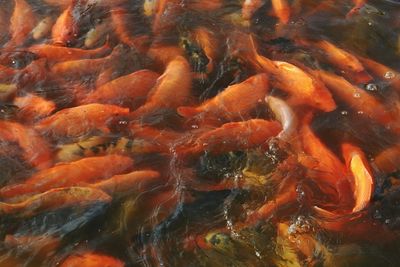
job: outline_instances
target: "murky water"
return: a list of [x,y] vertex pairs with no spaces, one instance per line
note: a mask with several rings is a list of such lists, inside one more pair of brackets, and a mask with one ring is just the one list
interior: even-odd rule
[[[268,1],[253,1],[261,4],[247,20],[242,17],[243,0],[161,1],[158,7],[153,5],[158,1],[84,1],[0,1],[0,128],[0,266],[101,266],[105,265],[67,265],[68,257],[90,253],[107,256],[112,266],[207,266],[398,266],[400,261],[400,198],[399,133],[400,7],[400,1],[368,1],[352,15],[347,15],[354,5],[353,1],[290,0],[290,17],[286,23]],[[253,59],[254,48],[259,55],[274,60],[275,67],[285,61],[303,70],[332,95],[315,104],[316,95],[297,97],[293,89],[300,83],[307,91],[307,82],[282,76]],[[258,77],[251,85],[262,84],[264,72],[268,73],[269,88],[258,101],[237,92],[217,103],[226,103],[222,113],[218,108],[198,113],[185,106],[196,106],[253,77]],[[258,142],[261,119],[273,129],[275,119],[281,122],[272,102],[281,108],[288,105],[294,114],[282,118],[298,118],[298,125],[289,137],[270,133],[270,138]],[[331,59],[320,40],[325,40],[355,56]],[[81,109],[71,117],[57,113],[93,103],[112,104],[113,108]],[[144,171],[125,183],[101,184],[105,179],[137,171]],[[174,72],[178,72],[169,91],[158,95],[156,89]],[[150,71],[129,78],[107,91],[103,85],[144,69]],[[231,122],[235,125],[223,129],[223,138],[203,135]],[[103,164],[79,161],[101,156]],[[186,59],[167,71],[178,55]],[[368,58],[385,66],[384,70],[368,63]],[[355,154],[362,158],[364,169],[355,163]],[[359,60],[363,70],[355,70],[351,64]],[[53,53],[41,44],[57,45]],[[364,180],[369,174],[373,176],[372,187]],[[251,119],[255,126],[237,124]],[[265,93],[274,99],[265,104]],[[76,194],[68,191],[70,187],[79,188]],[[352,144],[348,155],[344,143]],[[43,27],[35,30],[29,23]],[[147,106],[150,98],[157,102]],[[191,69],[185,71],[186,60]],[[118,154],[118,158],[102,158]],[[16,20],[15,7],[20,9]],[[56,188],[68,188],[60,193]]]

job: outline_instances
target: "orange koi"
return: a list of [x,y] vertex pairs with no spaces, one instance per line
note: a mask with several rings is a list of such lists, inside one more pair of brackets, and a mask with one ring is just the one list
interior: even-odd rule
[[249,149],[250,148],[260,146],[267,143],[270,138],[276,136],[282,129],[279,123],[275,121],[269,121],[261,119],[253,119],[248,121],[227,123],[216,129],[205,132],[198,137],[193,145],[186,152],[194,154],[200,153],[204,151],[209,151],[216,154],[225,152]]
[[365,67],[366,68],[373,74],[377,76],[380,80],[384,80],[390,83],[396,91],[400,93],[400,73],[382,64],[367,58],[362,57],[358,56],[359,59]]
[[273,61],[258,54],[253,38],[249,35],[250,39],[249,50],[243,52],[250,53],[250,57],[254,62],[256,66],[266,72],[275,75],[277,86],[281,89],[291,94],[291,96],[295,104],[301,104],[308,105],[326,112],[332,111],[336,108],[336,104],[333,99],[329,91],[321,81],[298,67],[287,62],[279,61]]
[[70,163],[61,163],[51,168],[42,170],[26,180],[22,184],[18,184],[6,186],[0,189],[0,197],[7,199],[17,197],[28,194],[37,193],[41,193],[51,189],[63,187],[75,186],[81,184],[89,183],[111,177],[114,175],[122,173],[130,169],[133,164],[133,160],[128,157],[117,155],[106,155],[108,156],[86,158]]
[[242,5],[242,18],[246,20],[250,20],[255,12],[263,5],[266,3],[262,0],[245,0]]
[[51,62],[56,62],[73,60],[77,60],[91,58],[95,58],[103,56],[111,51],[110,47],[107,43],[101,47],[94,49],[88,50],[76,48],[63,47],[59,46],[44,44],[40,44],[31,46],[26,50],[37,55],[45,58]]
[[0,121],[0,140],[3,142],[15,142],[20,146],[23,151],[23,155],[25,160],[38,169],[43,169],[47,168],[51,165],[52,161],[52,157],[50,148],[46,141],[41,138],[34,130],[26,127],[20,124],[15,122],[5,121]]
[[348,168],[352,174],[353,178],[353,188],[355,203],[352,212],[358,212],[364,209],[369,203],[371,199],[374,185],[374,180],[367,160],[362,150],[355,146],[347,143],[342,144],[342,148],[343,154]]
[[129,46],[133,47],[140,52],[145,53],[149,46],[149,36],[145,35],[133,36],[130,32],[130,28],[135,19],[129,12],[122,8],[115,8],[111,10],[111,18],[114,29],[116,34],[120,40],[122,42]]
[[291,10],[287,0],[271,0],[271,3],[276,16],[282,24],[286,24],[289,23]]
[[[309,177],[317,182],[320,187],[325,191],[330,192],[336,196],[339,204],[347,206],[349,201],[347,193],[349,186],[349,182],[347,178],[345,166],[331,150],[330,151],[315,134],[311,128],[312,114],[310,113],[304,117],[302,126],[300,130],[300,137],[303,144],[303,151],[317,161],[316,166],[313,166],[313,170],[316,173],[310,172]],[[333,188],[334,192],[331,192]]]
[[35,125],[35,129],[42,133],[48,134],[54,137],[77,137],[88,133],[95,130],[101,130],[105,132],[109,132],[106,124],[114,118],[122,115],[126,115],[129,113],[129,109],[111,105],[99,104],[93,103],[95,104],[90,104],[64,109],[42,120]]
[[334,94],[348,105],[353,109],[363,112],[367,116],[380,123],[384,125],[387,125],[394,122],[395,120],[393,116],[387,109],[387,108],[372,96],[365,91],[353,85],[343,78],[334,74],[325,71],[319,70],[313,71],[328,87]]
[[135,192],[144,192],[148,190],[153,186],[162,184],[162,180],[159,172],[151,170],[143,170],[141,171],[135,171],[127,174],[117,175],[110,178],[109,179],[92,184],[90,184],[90,187],[96,188],[105,192],[111,196],[125,194]]
[[28,93],[27,95],[15,98],[13,104],[19,108],[18,115],[17,115],[20,120],[30,123],[42,118],[49,116],[56,108],[54,102],[47,100],[39,96],[33,95]]
[[19,46],[23,45],[30,33],[36,24],[36,18],[31,6],[24,0],[14,0],[15,4],[14,11],[11,17],[10,24],[10,29],[11,39],[7,45],[8,46]]
[[62,208],[74,206],[85,206],[97,203],[107,203],[111,202],[111,197],[107,194],[100,190],[92,188],[80,187],[68,187],[64,188],[60,188],[52,189],[43,193],[35,195],[21,202],[15,203],[8,203],[0,202],[0,215],[12,215],[21,218],[28,218],[43,212],[46,212]]
[[154,87],[159,76],[158,74],[152,71],[148,70],[141,70],[135,72],[128,75],[123,76],[111,81],[101,86],[95,90],[89,93],[82,103],[95,103],[116,104],[120,105],[124,103],[129,105],[124,106],[130,106],[139,99],[144,99],[152,88]]
[[79,30],[78,27],[78,23],[76,19],[73,14],[75,10],[74,4],[72,4],[67,8],[65,9],[57,19],[51,30],[52,42],[56,45],[66,46],[72,44],[75,39],[77,38]]
[[[355,56],[343,49],[338,47],[330,42],[326,40],[322,40],[311,43],[311,44],[324,52],[323,59],[326,60],[333,65],[338,68],[343,72],[345,76],[350,78],[357,83],[366,83],[372,80],[372,77],[365,71],[364,67],[360,61]],[[301,41],[303,44],[308,42],[304,41]]]
[[130,114],[134,118],[153,112],[158,109],[165,108],[174,109],[186,103],[190,96],[192,83],[191,70],[190,66],[186,59],[182,57],[177,57],[169,63],[163,75],[159,77],[156,84],[149,94],[146,103]]
[[374,165],[381,171],[385,173],[392,173],[400,169],[400,145],[396,145],[394,146],[386,149],[379,153],[374,159],[372,163]]
[[210,115],[219,119],[221,118],[229,120],[245,117],[259,103],[263,101],[269,89],[268,76],[265,74],[259,74],[251,77],[241,83],[230,86],[213,98],[204,102],[204,103],[197,107],[179,107],[177,111],[181,115],[185,117],[192,117],[199,114],[205,114],[205,116],[210,116]]
[[121,261],[113,257],[92,252],[84,252],[86,253],[72,255],[68,256],[61,264],[60,267],[98,267],[102,266],[111,267],[123,267],[126,265]]

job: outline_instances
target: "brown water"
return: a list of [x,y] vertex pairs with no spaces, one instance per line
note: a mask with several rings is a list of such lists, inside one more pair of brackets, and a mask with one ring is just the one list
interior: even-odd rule
[[[4,240],[7,235],[39,237],[40,241],[29,241],[16,245],[0,241],[0,266],[56,266],[72,253],[93,251],[120,259],[128,266],[383,266],[398,266],[400,261],[400,214],[399,167],[394,173],[382,173],[374,169],[375,186],[371,203],[361,215],[361,224],[348,224],[342,232],[329,231],[320,226],[310,206],[326,199],[321,190],[317,189],[303,177],[305,173],[296,165],[288,169],[277,168],[294,153],[292,148],[279,145],[273,139],[265,149],[260,147],[242,151],[233,151],[217,155],[204,151],[192,161],[184,162],[173,148],[167,153],[127,153],[135,162],[135,169],[151,169],[159,171],[165,179],[164,183],[146,191],[134,192],[126,196],[114,197],[112,202],[62,208],[21,219],[17,216],[0,216],[0,240]],[[308,66],[330,70],[335,69],[317,56],[315,51],[296,44],[297,38],[328,40],[354,54],[372,59],[400,71],[400,1],[370,1],[350,18],[344,17],[354,4],[349,0],[332,1],[298,0],[291,1],[293,10],[289,25],[282,26],[272,14],[269,1],[256,12],[246,27],[241,20],[228,19],[229,15],[240,14],[241,1],[225,0],[223,7],[208,12],[184,8],[175,16],[168,17],[172,28],[150,38],[154,44],[180,46],[186,49],[186,57],[190,62],[194,72],[206,73],[207,58],[203,51],[191,41],[189,33],[198,25],[206,27],[213,32],[220,45],[213,71],[193,82],[192,95],[195,103],[214,96],[229,85],[241,82],[257,72],[249,64],[230,52],[233,45],[231,33],[235,31],[252,32],[260,44],[259,53],[273,59],[291,62],[296,61]],[[313,129],[326,145],[340,156],[340,144],[344,141],[356,142],[370,160],[383,150],[398,143],[399,136],[338,100],[338,108],[331,112],[318,114],[313,122]],[[75,86],[92,87],[98,73],[64,78],[62,83],[45,75],[45,79],[22,85],[21,94],[29,92],[53,101],[60,110],[78,105],[69,90]],[[104,135],[113,140],[96,148],[105,151],[122,137],[130,137],[127,125],[134,123],[185,133],[198,127],[193,121],[185,120],[173,110],[162,110],[132,123],[125,116],[113,121],[110,133]],[[295,203],[265,219],[244,227],[238,226],[246,220],[246,216],[274,197],[284,178],[294,174],[301,176],[296,184],[297,198]],[[22,181],[37,171],[24,160],[20,147],[1,140],[0,171],[1,186]],[[112,79],[146,68],[162,73],[164,68],[136,49],[124,47],[124,57],[114,64],[119,66]],[[110,12],[109,7],[89,6],[78,35],[68,46],[84,48],[85,35],[95,24],[108,19]],[[16,69],[22,69],[37,57],[24,51],[33,44],[51,42],[48,36],[38,40],[27,39],[24,45],[12,50],[20,52],[10,56],[3,50],[1,64]],[[124,7],[131,19],[132,34],[139,35],[151,32],[152,18],[142,14],[143,1],[131,0]],[[356,84],[384,103],[399,103],[398,95],[385,77],[376,77],[368,84]],[[0,101],[0,116],[1,120],[22,121],[11,97]],[[13,7],[12,1],[0,1],[4,27],[0,37],[4,46],[9,39],[7,31]],[[61,9],[47,5],[42,0],[28,1],[38,16],[59,16]],[[363,232],[361,236],[351,229],[370,222],[383,232]],[[312,255],[308,259],[292,242],[312,242]],[[76,142],[76,138],[54,140],[46,136],[54,153],[63,144]],[[271,112],[261,105],[250,115],[254,118],[272,118]],[[111,29],[107,37],[111,47],[116,47],[120,42]],[[289,226],[289,234],[302,238],[293,240],[278,231]],[[229,182],[235,186],[214,189],[222,181]],[[285,97],[286,93],[275,88],[271,94]],[[49,245],[48,237],[61,242],[56,246]],[[23,77],[16,75],[12,80],[23,83]],[[100,47],[105,40],[105,35],[95,47]],[[195,243],[202,238],[207,246]],[[87,156],[99,154],[94,149]],[[387,110],[395,109],[387,104]]]

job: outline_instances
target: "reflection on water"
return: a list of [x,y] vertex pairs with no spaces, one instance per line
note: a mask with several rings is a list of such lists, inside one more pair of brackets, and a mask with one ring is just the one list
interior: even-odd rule
[[400,55],[400,1],[368,1],[351,11],[354,5],[363,1],[331,0],[255,1],[208,0],[204,1],[100,0],[57,1],[49,0],[17,0],[0,2],[0,182],[0,266],[220,266],[397,266],[400,259],[400,205],[399,83]]

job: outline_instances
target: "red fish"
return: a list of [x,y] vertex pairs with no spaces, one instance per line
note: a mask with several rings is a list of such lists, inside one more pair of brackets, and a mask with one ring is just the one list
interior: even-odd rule
[[249,113],[258,103],[262,103],[269,89],[269,85],[268,76],[265,74],[259,74],[251,77],[241,83],[230,86],[213,98],[203,103],[197,107],[179,107],[177,111],[181,115],[185,117],[192,117],[199,114],[203,114],[205,117],[210,116],[214,118],[230,120],[246,117]]
[[150,170],[143,170],[141,171],[136,171],[126,174],[116,175],[106,180],[95,183],[90,185],[90,186],[101,190],[112,196],[136,192],[140,193],[151,189],[152,186],[156,186],[161,184],[162,180],[159,172]]
[[275,121],[270,121],[259,119],[253,119],[248,121],[227,123],[216,129],[205,132],[198,137],[193,145],[187,150],[184,152],[191,154],[196,154],[205,151],[209,151],[216,154],[232,151],[243,150],[264,145],[266,144],[269,139],[279,134],[282,129],[279,123]]
[[354,82],[359,83],[366,83],[371,81],[372,77],[365,71],[364,67],[360,61],[353,55],[347,51],[337,46],[326,40],[321,40],[315,42],[299,41],[303,44],[308,44],[318,48],[323,51],[323,55],[322,59],[327,61],[336,67],[342,72],[345,77],[351,78]]
[[122,115],[126,115],[129,113],[129,109],[113,105],[97,104],[89,104],[85,105],[64,109],[42,120],[35,125],[36,130],[54,137],[76,137],[84,135],[95,130],[101,130],[105,132],[109,132],[106,124],[114,118]]
[[155,61],[156,64],[165,67],[173,60],[179,56],[184,56],[184,52],[182,48],[177,46],[157,45],[152,45],[148,51],[148,56]]
[[51,32],[53,44],[57,45],[66,46],[67,44],[71,44],[73,40],[77,38],[78,32],[78,26],[73,15],[73,9],[75,8],[71,5],[65,9],[57,19],[55,23],[52,28],[52,34]]
[[84,252],[86,253],[78,254],[74,254],[69,256],[61,263],[60,267],[123,267],[126,265],[121,261],[113,257],[97,253],[91,252]]
[[30,123],[37,121],[37,120],[48,116],[56,109],[56,105],[51,101],[35,95],[27,94],[27,95],[15,98],[13,104],[19,108],[18,114],[18,118],[23,121]]
[[68,187],[64,188],[56,188],[33,196],[21,202],[15,203],[8,203],[0,202],[0,213],[2,216],[7,215],[13,215],[22,218],[26,218],[34,216],[40,213],[54,210],[66,207],[77,206],[83,206],[96,203],[108,203],[111,201],[111,197],[102,191],[94,188],[76,187]]
[[35,174],[26,180],[23,184],[19,184],[6,186],[0,189],[0,196],[3,198],[12,198],[34,193],[41,193],[54,188],[65,187],[94,182],[122,173],[130,169],[133,164],[133,160],[128,157],[117,155],[108,155],[101,157],[92,157],[86,158],[70,163],[61,163],[51,168],[43,170]]
[[245,36],[243,41],[246,43],[243,52],[246,58],[250,58],[251,62],[258,68],[265,72],[272,74],[276,79],[276,86],[284,91],[288,92],[291,95],[293,104],[301,104],[310,106],[328,112],[335,109],[336,105],[329,91],[321,81],[298,67],[287,62],[279,61],[273,61],[258,54],[253,38],[250,36]]
[[42,44],[34,45],[26,49],[28,51],[46,59],[51,62],[56,62],[72,60],[77,60],[89,58],[95,58],[103,56],[111,51],[110,47],[107,43],[101,47],[94,49],[88,50],[76,48],[63,47],[54,45]]
[[95,103],[116,104],[120,105],[124,103],[130,106],[139,100],[143,100],[147,96],[149,92],[154,86],[159,76],[158,74],[152,71],[148,70],[141,70],[130,74],[120,77],[105,84],[101,86],[95,90],[89,93],[82,103]]
[[219,49],[218,48],[218,41],[215,37],[213,33],[204,27],[198,27],[194,29],[192,33],[196,42],[201,48],[203,50],[209,61],[207,65],[207,73],[208,73],[212,72],[214,67],[214,63],[217,58]]
[[303,120],[302,126],[300,130],[300,136],[303,146],[304,152],[317,161],[317,165],[312,167],[313,172],[308,173],[310,178],[316,181],[323,191],[330,194],[335,198],[337,202],[336,204],[347,208],[354,199],[348,197],[349,188],[350,184],[347,178],[347,173],[344,165],[332,151],[327,148],[315,134],[311,128],[312,114],[308,113]]
[[185,58],[179,56],[170,62],[162,76],[159,77],[155,86],[151,91],[148,96],[146,103],[130,114],[134,118],[142,116],[155,111],[161,108],[165,108],[174,109],[187,103],[191,94],[192,82],[191,69],[189,64]]
[[26,127],[18,123],[14,122],[4,121],[0,121],[0,140],[3,142],[14,142],[18,144],[21,148],[23,152],[24,159],[28,162],[33,166],[39,169],[43,169],[49,167],[52,162],[52,156],[50,148],[46,141],[41,138],[34,130]]
[[387,125],[396,123],[394,116],[385,106],[364,90],[361,89],[353,85],[343,78],[334,74],[321,70],[317,70],[313,71],[329,88],[334,94],[353,109],[361,112],[372,119],[386,126]]
[[24,0],[14,0],[15,4],[13,13],[11,17],[10,25],[10,29],[11,39],[7,45],[8,46],[21,46],[26,40],[32,30],[36,24],[36,18],[34,13],[30,5]]

